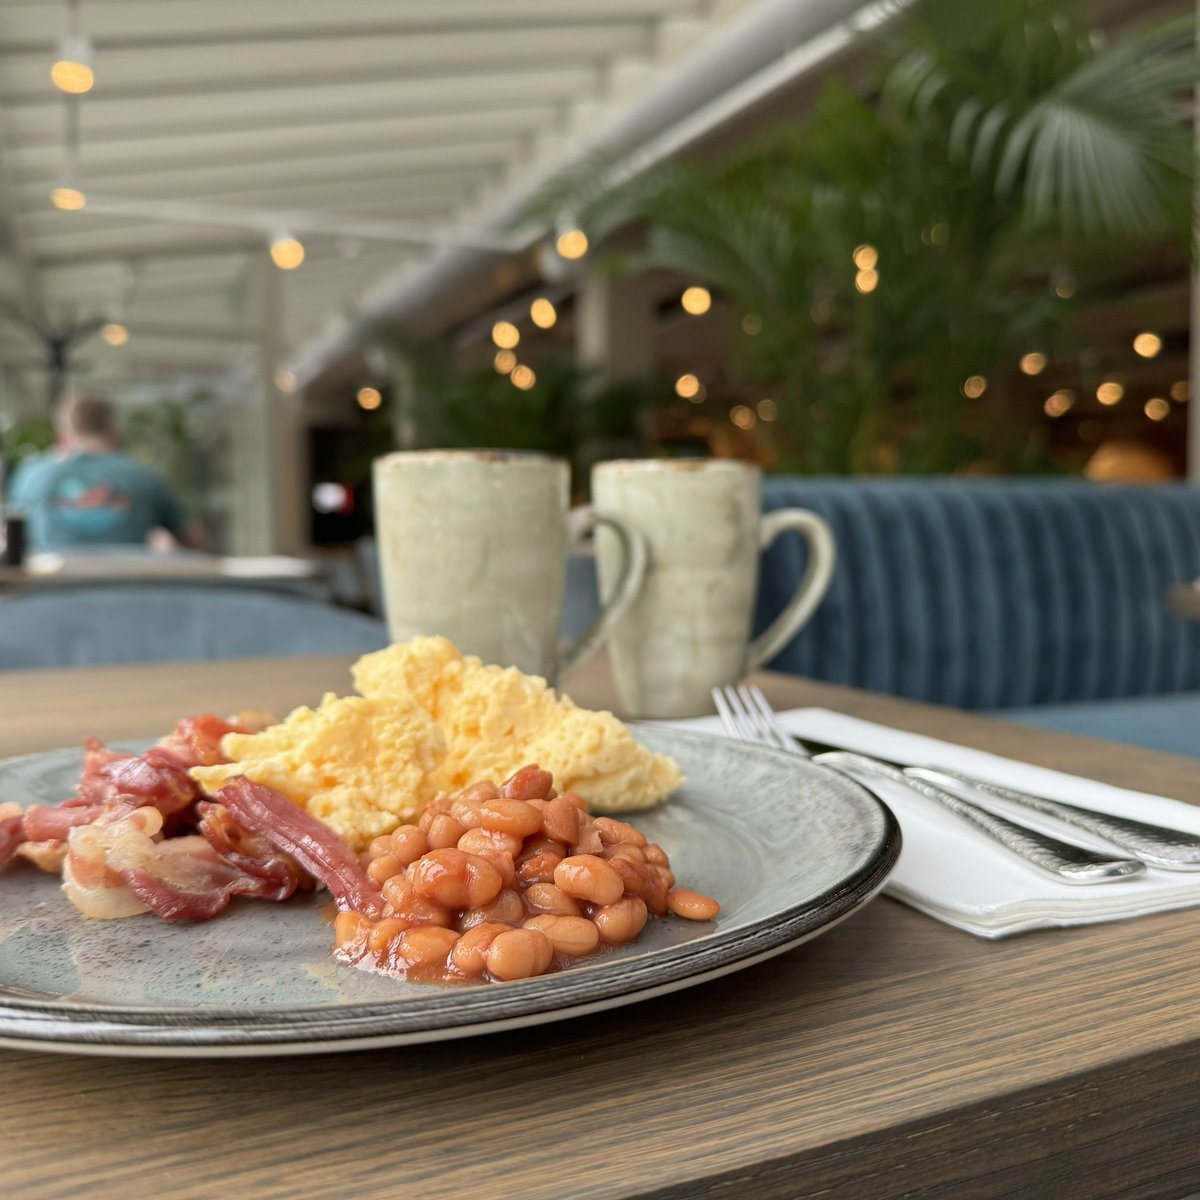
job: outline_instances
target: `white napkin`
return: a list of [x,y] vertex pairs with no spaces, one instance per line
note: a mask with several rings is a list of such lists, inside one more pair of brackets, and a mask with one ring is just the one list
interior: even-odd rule
[[[1060,882],[1009,851],[954,813],[890,781],[871,780],[868,787],[890,806],[903,828],[903,849],[885,892],[948,924],[986,938],[998,938],[1033,929],[1110,921],[1200,904],[1200,872],[1174,872],[1148,867],[1144,875],[1113,882],[1077,885]],[[1102,811],[1200,834],[1200,808],[1174,800],[1124,789],[875,724],[824,709],[812,708],[780,712],[782,723],[794,734],[899,762],[950,767],[1004,785]],[[988,801],[987,806],[1052,835],[1093,849],[1114,850],[1111,844],[1078,829],[1028,811]],[[723,733],[718,717],[664,723]]]

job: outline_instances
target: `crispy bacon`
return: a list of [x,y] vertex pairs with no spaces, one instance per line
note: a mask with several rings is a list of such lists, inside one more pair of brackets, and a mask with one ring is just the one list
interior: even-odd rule
[[86,916],[109,920],[151,911],[167,921],[209,919],[224,908],[235,894],[274,900],[286,899],[296,888],[296,879],[253,876],[225,859],[201,836],[194,835],[158,840],[163,816],[150,806],[110,811],[94,823],[71,830],[63,872],[64,890],[71,902]]
[[20,805],[14,802],[0,803],[0,867],[12,860],[20,845],[25,841],[23,822],[23,812]]
[[156,748],[166,754],[179,766],[186,770],[196,766],[217,764],[226,761],[220,747],[221,740],[226,734],[236,732],[250,732],[248,726],[238,721],[225,720],[209,713],[181,719],[171,734],[161,740]]
[[198,831],[209,843],[220,857],[240,868],[245,873],[282,885],[290,884],[287,896],[297,888],[308,890],[313,887],[314,881],[291,856],[279,849],[270,840],[243,827],[224,804],[202,801],[196,806],[199,816]]
[[340,906],[377,919],[383,915],[383,898],[380,889],[362,870],[357,856],[335,832],[275,790],[241,776],[229,780],[213,797],[226,807],[240,826],[253,833],[258,834],[293,858],[330,891]]
[[16,856],[24,859],[46,873],[57,875],[61,874],[67,851],[67,843],[65,839],[47,839],[35,841],[25,841],[16,848]]
[[57,806],[34,805],[24,811],[23,826],[25,838],[30,841],[65,840],[70,829],[93,821],[103,812],[104,806],[98,803],[89,803],[77,797],[68,800]]

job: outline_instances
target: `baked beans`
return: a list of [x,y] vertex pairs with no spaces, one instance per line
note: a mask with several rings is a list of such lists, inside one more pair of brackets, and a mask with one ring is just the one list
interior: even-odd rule
[[419,982],[517,981],[562,968],[605,947],[634,942],[652,916],[710,921],[720,913],[718,901],[676,884],[666,852],[625,821],[591,815],[577,793],[556,793],[550,773],[530,764],[499,785],[485,780],[428,805],[418,820],[373,840],[364,858],[368,876],[382,887],[384,916],[376,921],[356,911],[339,911],[334,921],[335,955],[340,961]]

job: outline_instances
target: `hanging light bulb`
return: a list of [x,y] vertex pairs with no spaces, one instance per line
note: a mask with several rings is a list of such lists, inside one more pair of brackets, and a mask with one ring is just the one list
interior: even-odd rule
[[130,335],[127,327],[122,323],[114,321],[106,324],[101,328],[100,334],[103,341],[110,346],[117,347],[125,345],[129,340]]
[[94,85],[95,80],[91,62],[91,45],[89,40],[81,35],[69,35],[60,42],[58,57],[51,66],[50,73],[51,80],[60,91],[70,95],[82,95],[90,91]]
[[50,69],[51,80],[58,89],[69,95],[81,95],[90,91],[94,85],[95,79],[92,67],[92,44],[81,30],[79,0],[68,0],[67,17],[67,28],[60,42],[56,58]]
[[512,350],[520,343],[520,331],[513,323],[506,321],[499,321],[494,324],[491,333],[492,341],[497,348],[504,350]]
[[700,286],[691,286],[684,291],[681,298],[681,307],[690,315],[702,315],[710,310],[712,303],[712,296],[707,288]]
[[531,305],[530,312],[531,319],[536,326],[542,329],[550,329],[556,324],[558,317],[557,310],[551,301],[543,296],[534,300]]
[[555,233],[555,250],[561,258],[572,261],[580,259],[587,253],[589,246],[589,240],[585,232],[572,220],[565,219],[558,224]]
[[86,197],[83,191],[73,184],[66,183],[53,188],[50,193],[50,200],[54,207],[62,211],[80,211],[86,206]]
[[305,248],[299,240],[290,234],[283,233],[278,235],[271,241],[269,249],[271,258],[275,265],[282,270],[291,270],[299,267],[305,261]]

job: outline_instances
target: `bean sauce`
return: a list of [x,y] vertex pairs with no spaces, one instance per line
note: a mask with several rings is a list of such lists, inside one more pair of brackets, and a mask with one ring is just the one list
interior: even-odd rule
[[453,983],[521,980],[564,968],[581,959],[636,940],[649,920],[672,917],[711,922],[719,912],[718,901],[676,884],[666,853],[627,822],[591,815],[575,793],[556,794],[550,773],[529,764],[498,786],[485,780],[427,806],[416,825],[404,825],[372,842],[365,856],[366,873],[383,888],[384,915],[376,921],[354,910],[339,911],[334,920],[334,954],[339,961],[411,981]]

